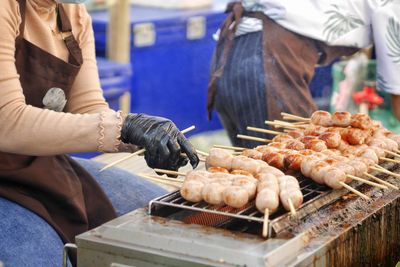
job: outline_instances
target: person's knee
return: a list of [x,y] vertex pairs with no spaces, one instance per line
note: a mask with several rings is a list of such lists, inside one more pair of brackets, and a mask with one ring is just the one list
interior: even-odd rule
[[57,266],[61,264],[61,260],[63,247],[63,243],[53,228],[44,220],[28,210],[8,200],[0,198],[0,215],[2,219],[0,222],[0,248],[0,258],[6,266]]

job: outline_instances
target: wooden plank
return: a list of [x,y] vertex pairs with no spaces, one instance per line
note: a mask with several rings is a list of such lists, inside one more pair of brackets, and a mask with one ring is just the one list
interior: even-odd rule
[[109,7],[109,17],[110,15],[109,25],[107,31],[107,57],[112,60],[122,63],[130,63],[130,39],[131,35],[130,22],[130,0],[116,0],[118,1],[113,1]]

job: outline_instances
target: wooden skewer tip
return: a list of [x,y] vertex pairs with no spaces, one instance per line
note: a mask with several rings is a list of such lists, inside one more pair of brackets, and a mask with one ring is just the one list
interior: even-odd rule
[[[124,161],[129,159],[134,156],[142,154],[145,152],[145,149],[141,149],[125,157],[118,160],[107,165],[98,171],[101,172],[102,172]],[[183,134],[187,133],[195,129],[195,126],[193,125],[181,131]]]
[[385,185],[380,184],[372,182],[368,180],[352,175],[348,175],[346,176],[354,180],[359,181],[361,182],[369,185],[372,186],[383,189],[387,189],[389,188]]
[[210,154],[203,151],[196,149],[196,152],[200,155],[208,157],[209,155]]
[[296,210],[290,197],[288,200],[288,202],[290,210],[292,216],[296,216],[297,212],[296,214]]
[[278,135],[284,133],[282,132],[274,131],[266,129],[253,127],[248,126],[247,129],[247,130],[257,132],[269,134]]
[[265,209],[264,215],[263,228],[262,235],[265,239],[266,238],[268,237],[269,227],[269,209],[267,209],[269,208]]
[[355,194],[366,200],[371,200],[371,198],[362,193],[348,185],[343,182],[339,182],[343,187]]
[[222,145],[215,145],[212,147],[224,149],[228,150],[241,151],[245,150],[247,148],[239,147],[228,146]]
[[271,142],[271,140],[262,138],[260,138],[252,136],[238,134],[237,137],[237,138],[242,139],[255,141],[260,142],[267,143]]
[[366,172],[363,174],[370,178],[380,183],[385,185],[390,188],[397,190],[399,190],[399,187],[396,186],[377,177],[373,175]]

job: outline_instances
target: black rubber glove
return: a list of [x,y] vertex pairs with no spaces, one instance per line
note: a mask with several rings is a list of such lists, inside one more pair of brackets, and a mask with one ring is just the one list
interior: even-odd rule
[[[129,114],[124,121],[121,134],[121,142],[133,144],[142,147],[146,149],[145,155],[145,159],[149,167],[154,168],[158,168],[172,170],[177,170],[181,167],[186,165],[189,159],[193,168],[197,167],[199,160],[194,148],[181,132],[177,128],[173,122],[165,118],[145,115],[146,114]],[[187,155],[187,157],[181,155],[183,153]]]

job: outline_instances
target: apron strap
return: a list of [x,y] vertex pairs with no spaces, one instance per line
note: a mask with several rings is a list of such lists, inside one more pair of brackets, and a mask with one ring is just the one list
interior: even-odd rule
[[[83,62],[82,52],[79,46],[79,44],[76,40],[72,32],[72,27],[69,19],[64,9],[63,5],[59,4],[57,4],[57,24],[58,28],[62,35],[67,48],[69,51],[69,63],[80,66]],[[64,36],[67,35],[67,37]]]
[[[57,3],[57,24],[58,28],[61,33],[67,48],[69,52],[69,57],[68,61],[72,64],[78,66],[82,65],[83,61],[82,52],[80,48],[78,43],[72,33],[72,27],[69,19],[62,5]],[[21,19],[19,30],[19,34],[16,39],[23,39],[25,27],[26,15],[25,17],[26,11],[26,0],[17,0],[19,7]]]
[[17,0],[17,1],[19,5],[19,10],[21,18],[21,22],[19,28],[19,36],[18,34],[17,38],[23,38],[24,34],[25,26],[25,16],[26,4],[26,0]]

